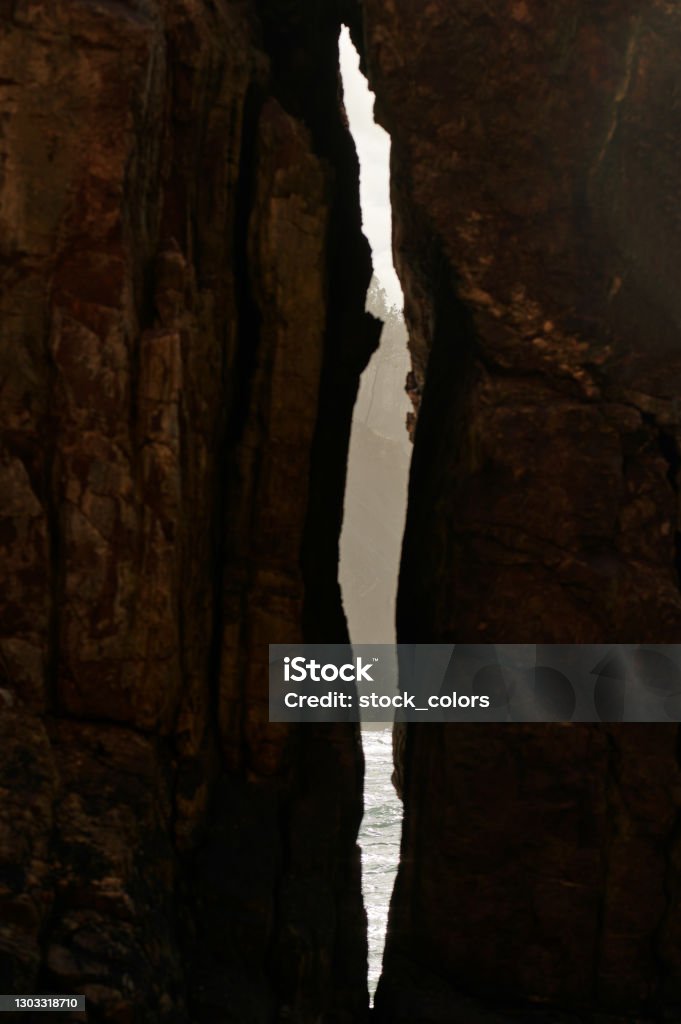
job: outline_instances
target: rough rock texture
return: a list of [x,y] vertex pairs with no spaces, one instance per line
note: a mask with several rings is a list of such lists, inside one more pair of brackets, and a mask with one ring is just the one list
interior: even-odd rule
[[[359,227],[356,162],[338,104],[337,35],[342,16],[363,36],[352,0],[0,0],[0,404],[0,990],[85,991],[94,1021],[181,1022],[360,1021],[366,1014],[366,945],[355,840],[361,807],[361,751],[352,727],[294,728],[267,724],[265,643],[342,640],[346,635],[336,573],[349,425],[359,375],[377,338],[362,305],[371,270]],[[382,120],[393,136],[396,248],[414,355],[409,392],[419,412],[398,613],[401,640],[676,642],[681,635],[678,403],[681,229],[676,199],[681,13],[665,0],[502,0],[364,0],[364,52]],[[529,1021],[531,1005],[551,1021],[681,1017],[681,777],[677,728],[430,726],[406,731],[401,775],[406,828],[376,1017],[387,1022]]]
[[349,420],[359,373],[377,339],[373,321],[362,312],[371,267],[359,226],[356,161],[338,101],[336,52],[340,12],[335,4],[241,0],[0,0],[0,396],[3,432],[0,453],[0,991],[85,991],[95,1020],[182,1021],[360,1020],[366,1011],[366,951],[356,835],[361,809],[362,755],[354,728],[300,729],[267,725],[265,643],[313,638],[341,642],[346,631],[335,578]]
[[[681,235],[675,184],[681,143],[677,84],[681,15],[674,3],[576,0],[480,2],[470,0],[365,0],[365,58],[380,120],[391,133],[396,257],[406,295],[415,377],[410,391],[420,399],[398,606],[398,636],[404,641],[521,642],[676,642],[681,635],[678,472],[681,417],[678,399]],[[681,778],[676,727],[424,727],[410,727],[405,750],[405,836],[377,1008],[383,1021],[510,1020],[509,1007],[534,1003],[574,1010],[580,1020],[591,1009],[623,1014],[627,1020],[663,1011],[676,1021],[681,1015],[680,817]]]

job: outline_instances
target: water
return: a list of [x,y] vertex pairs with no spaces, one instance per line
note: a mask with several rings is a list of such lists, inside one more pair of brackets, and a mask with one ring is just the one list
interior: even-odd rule
[[365,808],[359,839],[362,852],[362,880],[364,901],[368,918],[369,970],[369,989],[372,1003],[381,969],[389,905],[398,864],[402,818],[402,805],[391,783],[393,765],[392,750],[392,726],[379,729],[362,729],[362,738],[366,765],[364,794]]

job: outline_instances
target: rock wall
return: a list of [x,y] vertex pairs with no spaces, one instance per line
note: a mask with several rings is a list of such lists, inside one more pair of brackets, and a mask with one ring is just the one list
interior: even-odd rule
[[[675,642],[681,635],[678,486],[680,413],[678,403],[681,235],[674,183],[681,142],[677,113],[676,68],[681,47],[681,14],[669,3],[509,0],[504,2],[364,0],[365,59],[381,122],[392,135],[394,249],[406,297],[414,370],[411,391],[419,406],[397,615],[399,639],[410,642]],[[583,1021],[594,1010],[626,1018],[681,1013],[681,953],[679,809],[681,796],[677,727],[490,726],[476,727],[411,726],[404,753],[405,833],[377,1007],[381,1021],[529,1021],[531,1006],[561,1008]]]
[[0,990],[86,992],[93,1019],[111,1021],[361,1020],[366,1010],[366,945],[356,835],[361,812],[362,756],[353,726],[300,729],[268,726],[264,644],[309,637],[336,643],[346,635],[336,579],[337,549],[351,411],[359,374],[377,341],[375,324],[363,311],[371,264],[360,232],[356,160],[338,99],[336,54],[341,5],[247,0],[3,0],[0,4],[0,263],[0,397],[3,429],[0,462]]
[[[469,642],[674,642],[680,634],[678,326],[681,233],[675,195],[681,14],[669,3],[510,0],[494,5],[464,0],[363,0],[362,15],[352,0],[0,0],[0,407],[0,990],[86,992],[94,1021],[360,1021],[367,1016],[366,943],[356,836],[361,809],[362,755],[354,728],[268,725],[264,644],[347,637],[336,576],[349,427],[359,374],[377,341],[377,324],[362,311],[371,268],[359,224],[357,165],[338,99],[337,36],[343,18],[363,50],[381,121],[392,134],[395,245],[412,345],[409,393],[418,412],[398,612],[400,639]],[[673,727],[429,727],[408,729],[400,769],[406,824],[376,1019],[395,1022],[587,1019],[592,1012],[675,1020],[681,1012],[679,731]]]

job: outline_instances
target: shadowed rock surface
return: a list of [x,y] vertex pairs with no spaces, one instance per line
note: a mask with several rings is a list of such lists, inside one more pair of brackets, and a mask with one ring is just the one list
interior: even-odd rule
[[[418,412],[398,612],[400,639],[467,642],[677,642],[681,636],[678,542],[679,323],[678,86],[681,16],[670,2],[363,0],[364,29],[354,4],[305,0],[0,0],[0,250],[2,269],[0,316],[0,990],[86,992],[93,1020],[124,1022],[351,1022],[367,1017],[366,942],[355,837],[361,810],[362,757],[355,728],[268,725],[265,643],[346,638],[336,569],[350,420],[359,375],[377,341],[378,325],[362,311],[371,269],[358,215],[357,165],[338,100],[337,35],[344,16],[364,52],[380,118],[392,135],[395,242],[414,360],[409,392]],[[527,1021],[678,1020],[681,1015],[679,748],[677,727],[410,727],[399,770],[406,824],[376,1019],[413,1024]]]
[[[398,639],[410,642],[675,642],[681,635],[678,547],[680,313],[676,276],[681,244],[674,178],[681,144],[675,97],[681,18],[675,5],[517,0],[496,4],[365,0],[365,56],[379,120],[392,135],[393,207],[396,257],[404,291],[420,411],[416,432],[398,605]],[[560,1008],[586,1020],[592,1010],[617,1014],[628,1021],[660,1013],[675,1021],[681,1013],[680,817],[681,783],[677,727],[409,726],[403,758],[406,827],[377,1006],[380,1020],[469,1022],[529,1019],[531,1005]]]
[[1,245],[0,376],[3,433],[0,464],[0,990],[86,992],[93,1020],[184,1021],[358,1020],[366,1011],[366,945],[356,835],[361,812],[362,755],[354,727],[292,728],[267,724],[266,643],[302,638],[341,642],[346,634],[335,574],[346,454],[357,378],[377,341],[378,326],[363,310],[371,269],[359,217],[356,159],[337,95],[337,5],[179,0],[0,2]]

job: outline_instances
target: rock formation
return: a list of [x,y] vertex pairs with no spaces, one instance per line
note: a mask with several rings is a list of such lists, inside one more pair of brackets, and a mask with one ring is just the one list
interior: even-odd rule
[[[86,992],[93,1019],[114,1022],[361,1022],[367,1016],[366,947],[356,837],[361,810],[362,758],[355,728],[268,725],[265,644],[347,638],[336,575],[350,421],[359,375],[377,341],[378,324],[363,311],[371,270],[360,228],[356,160],[338,97],[337,42],[341,20],[349,21],[393,142],[395,246],[411,338],[410,396],[418,410],[398,613],[403,641],[510,642],[676,642],[681,635],[678,404],[681,233],[676,198],[681,13],[666,0],[475,0],[67,0],[0,0],[0,407],[0,991]],[[596,1019],[680,1019],[681,953],[678,729],[670,726],[409,727],[400,772],[406,827],[376,1016],[382,1022],[483,1022]]]
[[[676,65],[681,46],[681,14],[662,0],[633,3],[511,0],[502,4],[365,0],[365,59],[381,122],[391,134],[396,258],[405,294],[417,393],[420,397],[398,604],[398,638],[410,642],[675,642],[681,635],[678,484],[680,415],[678,398],[680,301],[676,278],[681,242],[673,178],[681,142],[676,106]],[[409,728],[404,756],[405,832],[377,1006],[380,1021],[528,1021],[530,1004],[584,1014],[600,1011],[634,1017],[681,1014],[681,951],[678,729],[672,726],[418,726]]]
[[356,159],[339,101],[337,43],[341,11],[332,3],[239,0],[12,0],[0,3],[1,254],[0,377],[3,428],[0,469],[0,990],[85,992],[98,1021],[360,1020],[366,1010],[366,944],[355,837],[361,813],[362,755],[354,727],[287,728],[267,724],[266,642],[345,639],[336,567],[350,417],[359,374],[377,341],[377,325],[363,310],[372,268],[360,228]]

